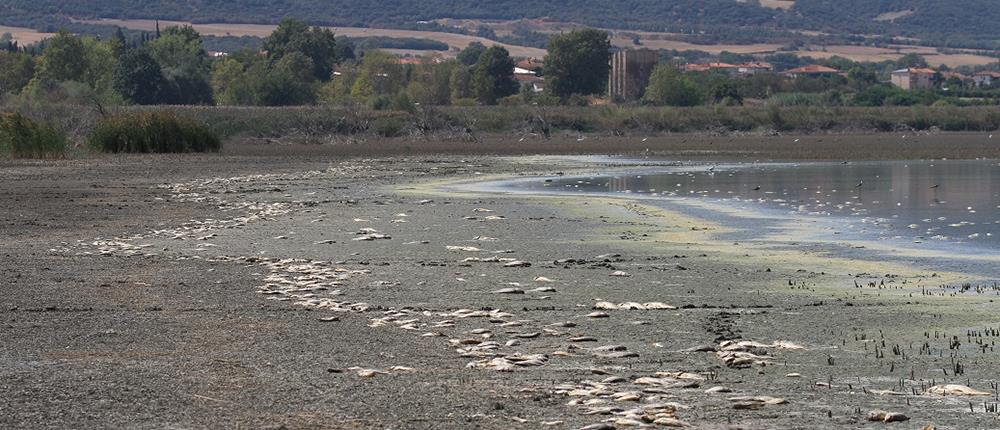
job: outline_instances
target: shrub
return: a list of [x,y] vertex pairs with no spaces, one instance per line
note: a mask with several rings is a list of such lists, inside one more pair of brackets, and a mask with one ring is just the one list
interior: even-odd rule
[[19,158],[45,158],[62,156],[65,152],[67,147],[65,135],[49,125],[36,122],[18,113],[5,113],[0,116],[0,150]]
[[89,140],[90,145],[104,152],[121,153],[174,153],[197,152],[218,152],[221,148],[221,139],[205,127],[192,120],[180,117],[169,111],[135,111],[113,115],[100,119],[91,134]]

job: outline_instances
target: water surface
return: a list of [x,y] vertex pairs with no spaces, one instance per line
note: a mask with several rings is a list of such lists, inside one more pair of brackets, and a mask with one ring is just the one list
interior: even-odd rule
[[[724,221],[742,228],[727,239],[745,240],[781,237],[787,242],[790,234],[803,235],[801,231],[792,231],[791,222],[815,225],[808,236],[796,236],[800,240],[849,242],[855,240],[880,241],[891,247],[930,251],[944,258],[963,258],[966,266],[971,258],[996,261],[1000,256],[1000,160],[938,160],[929,161],[854,162],[848,163],[772,163],[766,164],[690,165],[674,167],[650,167],[585,177],[538,178],[511,182],[503,186],[510,190],[521,191],[635,196],[685,210],[701,217]],[[975,265],[978,273],[994,272],[993,263]]]

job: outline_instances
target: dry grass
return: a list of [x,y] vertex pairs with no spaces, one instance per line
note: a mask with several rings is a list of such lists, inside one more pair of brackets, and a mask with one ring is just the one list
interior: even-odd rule
[[[365,37],[378,36],[402,38],[423,38],[438,41],[449,45],[453,51],[462,49],[472,42],[479,42],[488,45],[493,45],[498,43],[487,39],[468,35],[440,32],[387,29],[348,27],[328,27],[338,35],[352,37]],[[267,37],[274,29],[275,25],[245,24],[192,24],[194,28],[203,35],[222,36],[244,36]],[[97,20],[80,21],[87,23],[110,25],[115,25],[135,30],[154,31],[157,22],[153,20],[125,20],[101,19]],[[511,55],[521,57],[535,57],[542,58],[545,54],[545,50],[541,49],[514,45],[500,44],[509,50]],[[188,25],[189,23],[173,21],[160,21],[160,28],[175,25]]]
[[33,29],[5,26],[0,25],[0,34],[10,33],[15,41],[16,41],[21,45],[26,45],[36,43],[47,38],[56,35],[52,33],[43,33]]
[[[756,54],[773,53],[782,45],[774,44],[752,44],[748,45],[726,44],[700,45],[681,41],[661,39],[646,38],[650,36],[663,36],[655,33],[645,33],[637,32],[632,34],[639,34],[642,43],[642,47],[652,49],[676,50],[680,51],[689,50],[697,50],[717,54],[723,51],[742,54]],[[635,48],[631,37],[627,37],[627,33],[616,32],[612,38],[612,45],[622,47]]]
[[[967,53],[951,54],[940,54],[934,48],[915,46],[901,46],[897,48],[887,48],[847,45],[834,45],[825,47],[815,46],[810,50],[792,52],[797,55],[825,58],[837,55],[856,61],[893,61],[908,53],[917,53],[925,56],[931,65],[945,64],[951,67],[966,65],[982,65],[996,62],[994,58]],[[724,44],[702,45],[669,39],[678,35],[668,33],[640,32],[609,30],[612,34],[612,45],[633,49],[632,36],[637,35],[642,39],[643,47],[654,49],[697,50],[717,54],[723,51],[745,54],[768,54],[776,52],[780,44]],[[470,43],[477,42],[492,45],[497,43],[489,39],[453,33],[353,27],[330,27],[336,34],[351,37],[375,36],[424,38],[448,44],[451,50],[443,55],[453,56]],[[246,36],[265,37],[271,33],[275,26],[255,24],[193,24],[194,28],[203,34],[217,36]],[[136,30],[153,31],[156,25],[155,20],[128,20],[100,19],[80,22],[120,26]],[[9,32],[22,43],[33,43],[52,35],[25,28],[0,26],[0,33]],[[516,45],[502,44],[516,57],[543,58],[546,51],[542,49]],[[535,30],[543,32],[560,32],[577,26],[576,25],[522,20],[516,22],[523,26],[526,22],[536,25]],[[476,23],[490,26],[500,30],[510,26],[512,22],[491,22],[466,20],[460,22],[465,25]],[[176,21],[160,21],[161,27],[188,24]],[[428,52],[408,50],[399,52],[418,56]],[[778,3],[794,3],[786,0],[769,0]]]

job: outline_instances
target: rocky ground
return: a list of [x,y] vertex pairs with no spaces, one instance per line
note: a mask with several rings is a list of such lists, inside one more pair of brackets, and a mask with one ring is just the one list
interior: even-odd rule
[[[712,241],[710,224],[623,200],[545,198],[464,192],[441,184],[516,174],[550,174],[579,167],[564,160],[445,155],[338,159],[310,149],[306,155],[278,155],[269,149],[215,155],[97,157],[56,161],[6,161],[0,170],[2,272],[0,307],[0,428],[630,428],[996,428],[999,317],[996,288],[976,284],[963,289],[956,277],[874,261],[843,262],[814,252],[797,257]],[[976,154],[990,147],[959,145],[955,153]],[[745,157],[743,150],[709,156]]]

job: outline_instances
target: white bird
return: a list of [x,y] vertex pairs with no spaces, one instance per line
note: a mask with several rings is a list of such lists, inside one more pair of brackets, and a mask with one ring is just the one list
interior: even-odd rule
[[577,142],[581,142],[585,140],[586,139],[585,136],[580,136],[577,140]]
[[647,138],[643,138],[642,141],[642,142],[646,142],[648,140],[648,136]]

